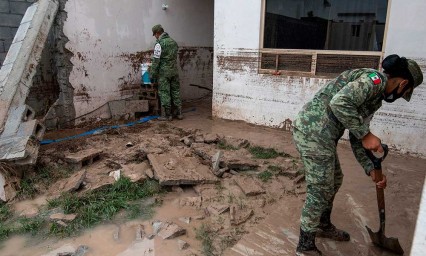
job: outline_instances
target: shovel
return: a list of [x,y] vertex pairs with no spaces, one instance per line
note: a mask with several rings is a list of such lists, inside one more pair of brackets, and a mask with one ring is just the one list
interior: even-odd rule
[[[372,241],[375,245],[388,250],[392,252],[400,255],[405,254],[399,243],[398,238],[387,238],[385,235],[385,206],[384,189],[376,187],[377,199],[378,206],[379,212],[380,224],[380,228],[378,232],[373,232],[370,228],[366,226],[369,234]],[[381,162],[384,160],[388,153],[388,146],[382,143],[382,147],[384,151],[383,157],[376,157],[370,150],[366,150],[367,155],[373,162],[377,177],[378,180],[382,180],[383,176],[382,175],[382,169]]]

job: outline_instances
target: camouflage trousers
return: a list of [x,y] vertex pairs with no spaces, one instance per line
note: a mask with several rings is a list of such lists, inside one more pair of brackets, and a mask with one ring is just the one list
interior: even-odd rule
[[295,128],[293,131],[293,138],[302,160],[304,166],[307,189],[307,194],[301,217],[301,229],[306,232],[316,232],[319,225],[322,213],[332,209],[335,195],[338,191],[342,183],[343,176],[336,150],[337,142],[325,138],[321,138],[320,134],[312,134],[306,135]]
[[179,77],[177,76],[173,76],[175,77],[160,77],[158,83],[158,89],[161,105],[163,107],[171,109],[172,104],[172,102],[175,107],[181,107],[180,90]]

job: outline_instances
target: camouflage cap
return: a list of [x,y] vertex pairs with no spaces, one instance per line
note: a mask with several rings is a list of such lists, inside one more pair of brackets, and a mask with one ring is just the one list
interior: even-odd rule
[[154,35],[158,32],[164,31],[164,30],[161,24],[158,24],[152,27],[153,36]]
[[421,84],[422,84],[423,80],[423,74],[419,66],[414,60],[408,59],[407,58],[408,64],[408,69],[413,79],[413,89],[412,89],[407,91],[403,96],[403,97],[406,101],[410,101],[413,91],[414,87],[415,88]]

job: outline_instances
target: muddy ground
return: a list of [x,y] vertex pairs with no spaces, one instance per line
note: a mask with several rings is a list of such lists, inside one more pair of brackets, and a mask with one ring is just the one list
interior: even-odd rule
[[[145,174],[154,169],[154,181],[159,179],[152,162],[163,156],[170,156],[168,162],[162,165],[166,171],[174,174],[186,167],[189,171],[209,169],[209,173],[199,179],[211,184],[191,185],[187,179],[180,180],[174,176],[160,180],[166,192],[154,197],[156,202],[160,202],[150,217],[128,220],[123,212],[113,219],[69,238],[46,237],[39,235],[16,235],[1,243],[0,255],[57,255],[48,253],[62,247],[69,251],[83,245],[89,248],[85,255],[293,255],[297,241],[299,218],[305,195],[304,181],[295,177],[301,173],[301,165],[292,141],[290,132],[251,125],[241,122],[211,119],[209,101],[185,106],[189,109],[196,107],[195,111],[186,112],[184,120],[167,123],[154,122],[107,132],[89,137],[41,146],[39,163],[57,168],[68,166],[66,177],[59,176],[51,183],[38,186],[38,195],[33,199],[13,202],[12,207],[17,214],[41,207],[49,200],[60,196],[66,180],[79,169],[67,164],[67,156],[93,150],[100,152],[100,157],[83,167],[86,176],[77,190],[70,192],[80,195],[104,186],[109,186],[116,181],[108,174],[118,169],[122,170],[121,175],[129,175],[141,182],[149,177]],[[343,185],[336,199],[332,218],[335,225],[348,231],[352,237],[351,242],[334,242],[323,239],[317,239],[318,246],[328,255],[392,255],[372,247],[364,226],[369,225],[373,230],[378,230],[378,217],[374,184],[356,162],[348,145],[343,143],[338,147],[340,160],[345,176]],[[425,173],[426,160],[390,153],[384,164],[384,171],[388,178],[388,187],[385,193],[387,205],[386,236],[398,237],[407,256],[410,251]],[[157,235],[151,240],[146,237],[154,232],[152,224],[154,220],[174,223],[186,230],[186,234],[170,239],[164,239]],[[268,149],[273,148],[280,155],[265,159],[258,159],[249,151],[254,145]],[[81,125],[78,129],[52,132],[46,135],[50,139],[73,135],[89,129]],[[218,151],[222,151],[219,177],[213,175],[211,159]],[[218,140],[205,142],[206,137],[215,138],[216,134],[229,143]],[[186,241],[190,247],[180,250],[178,240]],[[182,185],[167,184],[171,181],[186,184]],[[192,217],[189,223],[181,218]],[[178,167],[181,161],[184,167]],[[97,125],[91,124],[90,129]]]

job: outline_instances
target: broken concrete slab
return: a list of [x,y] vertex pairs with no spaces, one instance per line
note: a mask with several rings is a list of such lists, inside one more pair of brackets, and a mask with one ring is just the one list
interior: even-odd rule
[[121,175],[128,177],[133,182],[143,182],[147,178],[146,174],[146,170],[149,170],[150,168],[149,164],[147,162],[143,162],[139,164],[135,164],[123,165],[122,167],[122,171]]
[[157,220],[152,222],[153,233],[156,235],[158,234],[161,229],[163,225],[163,222]]
[[155,178],[154,177],[154,174],[152,169],[151,168],[147,168],[145,171],[145,175],[151,179]]
[[218,142],[220,138],[217,134],[213,134],[209,133],[210,134],[205,134],[204,137],[204,142],[208,144],[215,143],[217,143]]
[[56,256],[61,253],[73,253],[77,250],[76,249],[73,245],[69,244],[65,244],[67,245],[63,245],[63,246],[48,253],[41,256]]
[[265,192],[265,191],[261,186],[257,180],[251,177],[245,176],[236,176],[235,175],[234,180],[238,186],[243,191],[246,196],[253,196],[266,193]]
[[218,172],[220,168],[220,161],[223,154],[223,152],[222,151],[218,151],[212,158],[212,170],[215,175],[218,176]]
[[216,201],[217,201],[218,198],[222,196],[222,195],[215,185],[211,184],[201,184],[203,185],[198,185],[193,187],[196,193],[202,197],[203,202]]
[[202,197],[200,196],[196,197],[191,197],[181,198],[179,204],[181,207],[185,207],[186,206],[200,208],[202,204]]
[[199,134],[195,136],[194,141],[196,143],[204,143],[204,138],[202,134]]
[[237,149],[242,148],[248,147],[250,144],[248,140],[244,139],[235,138],[231,136],[225,136],[223,139],[223,141],[225,144]]
[[259,165],[256,161],[252,160],[250,155],[247,150],[243,149],[239,149],[241,150],[225,152],[224,157],[223,156],[224,165],[228,168],[232,170],[236,170],[243,171],[258,169]]
[[64,192],[64,193],[68,192],[72,192],[78,190],[81,186],[86,176],[87,171],[83,169],[75,173],[70,177],[66,179],[62,180],[59,181],[52,186],[51,191],[53,192],[60,193]]
[[79,170],[82,168],[92,164],[94,162],[100,159],[100,155],[104,152],[102,150],[94,149],[87,149],[89,150],[84,150],[77,153],[73,153],[69,154],[65,157],[65,161],[70,164],[71,167],[75,170]]
[[4,171],[0,171],[0,201],[7,202],[15,198],[18,192],[20,181],[20,179],[15,176],[11,173],[7,173]]
[[186,157],[184,158],[180,157],[175,153],[169,153],[160,155],[149,154],[148,157],[154,172],[155,178],[159,180],[160,185],[190,185],[210,183],[215,183],[219,180],[211,172],[207,166],[201,164],[197,158],[193,157]]
[[178,221],[182,221],[181,222],[186,224],[190,224],[191,220],[191,217],[182,217],[178,219],[180,220]]
[[155,256],[155,251],[154,240],[146,239],[144,239],[140,241],[135,241],[131,246],[124,251],[118,254],[117,256],[131,256],[138,255],[151,256]]
[[186,136],[180,139],[180,141],[184,143],[185,145],[189,147],[193,143],[193,139],[192,135],[188,135],[190,136]]
[[178,239],[177,241],[179,250],[184,250],[188,248],[189,246],[190,245],[186,242],[182,240]]
[[231,206],[230,211],[230,221],[232,225],[240,225],[246,222],[254,213],[255,212],[251,209],[242,209],[238,208],[235,206]]
[[161,227],[161,229],[158,234],[158,236],[159,236],[165,240],[166,239],[172,239],[186,234],[186,230],[183,228],[174,223],[170,222],[165,222]]
[[57,221],[62,221],[69,222],[74,220],[77,216],[76,214],[68,214],[58,213],[54,213],[56,214],[51,214],[49,217],[50,220]]
[[0,131],[6,131],[6,133],[0,135],[0,160],[5,161],[13,161],[16,165],[34,164],[37,158],[39,142],[44,133],[44,126],[33,119],[34,115],[25,104],[36,70],[39,61],[48,35],[58,8],[58,2],[51,0],[40,0],[28,8],[14,39],[0,71]]
[[[251,154],[245,149],[238,150],[228,151],[223,152],[219,165],[222,168],[226,167],[230,169],[237,170],[242,170],[242,171],[255,169],[259,166],[257,162],[251,159]],[[217,152],[216,146],[212,144],[198,143],[192,143],[191,147],[194,153],[203,159],[211,163],[213,158]]]
[[213,145],[211,145],[203,143],[193,143],[192,142],[191,147],[194,153],[203,159],[209,162],[210,162],[212,158],[217,151],[216,147]]
[[229,210],[229,205],[226,205],[217,203],[213,203],[207,207],[207,209],[210,215],[215,215],[217,216]]

